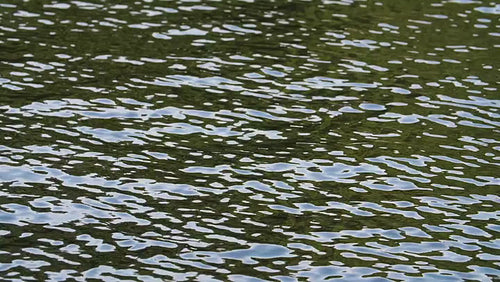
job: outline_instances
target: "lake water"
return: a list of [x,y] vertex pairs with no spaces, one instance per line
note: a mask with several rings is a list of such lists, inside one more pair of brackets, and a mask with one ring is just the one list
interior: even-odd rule
[[500,277],[500,121],[499,68],[500,4],[490,1],[457,0],[409,1],[394,0],[252,1],[222,0],[218,1],[5,1],[0,4],[0,281],[42,280],[217,281],[320,281],[324,280],[361,281],[409,280],[416,281],[492,281]]

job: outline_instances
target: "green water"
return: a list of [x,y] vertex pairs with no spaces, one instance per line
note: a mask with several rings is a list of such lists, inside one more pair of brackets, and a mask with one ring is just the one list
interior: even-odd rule
[[403,0],[243,1],[24,1],[0,2],[0,281],[50,280],[207,281],[383,281],[387,280],[424,281],[492,281],[500,276],[500,196],[500,100],[499,91],[500,3],[468,0],[416,1]]

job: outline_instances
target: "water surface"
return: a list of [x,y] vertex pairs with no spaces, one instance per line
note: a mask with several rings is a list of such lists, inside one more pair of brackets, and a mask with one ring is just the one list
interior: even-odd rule
[[500,169],[499,24],[500,4],[489,1],[458,0],[410,1],[391,0],[255,1],[26,1],[5,1],[0,4],[0,278],[6,281],[33,280],[102,280],[297,281],[471,280],[490,281],[500,276],[499,203]]

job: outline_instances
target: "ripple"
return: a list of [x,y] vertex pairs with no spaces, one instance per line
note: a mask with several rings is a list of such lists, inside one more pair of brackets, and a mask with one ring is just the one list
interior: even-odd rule
[[469,0],[448,0],[441,3],[337,1],[302,2],[298,1],[194,1],[183,1],[119,3],[115,1],[93,3],[85,1],[1,4],[0,44],[2,48],[0,90],[0,277],[12,280],[268,281],[331,280],[354,281],[431,280],[465,280],[492,281],[500,277],[499,266],[499,165],[499,115],[496,17],[500,4]]

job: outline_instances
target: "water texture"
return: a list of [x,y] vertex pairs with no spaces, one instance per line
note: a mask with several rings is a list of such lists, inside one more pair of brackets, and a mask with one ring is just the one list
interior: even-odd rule
[[500,4],[490,1],[459,0],[301,1],[268,0],[84,1],[3,1],[0,5],[0,281],[40,280],[175,281],[320,281],[324,280],[363,281],[405,280],[410,281],[493,281],[500,276],[500,163],[499,26]]

